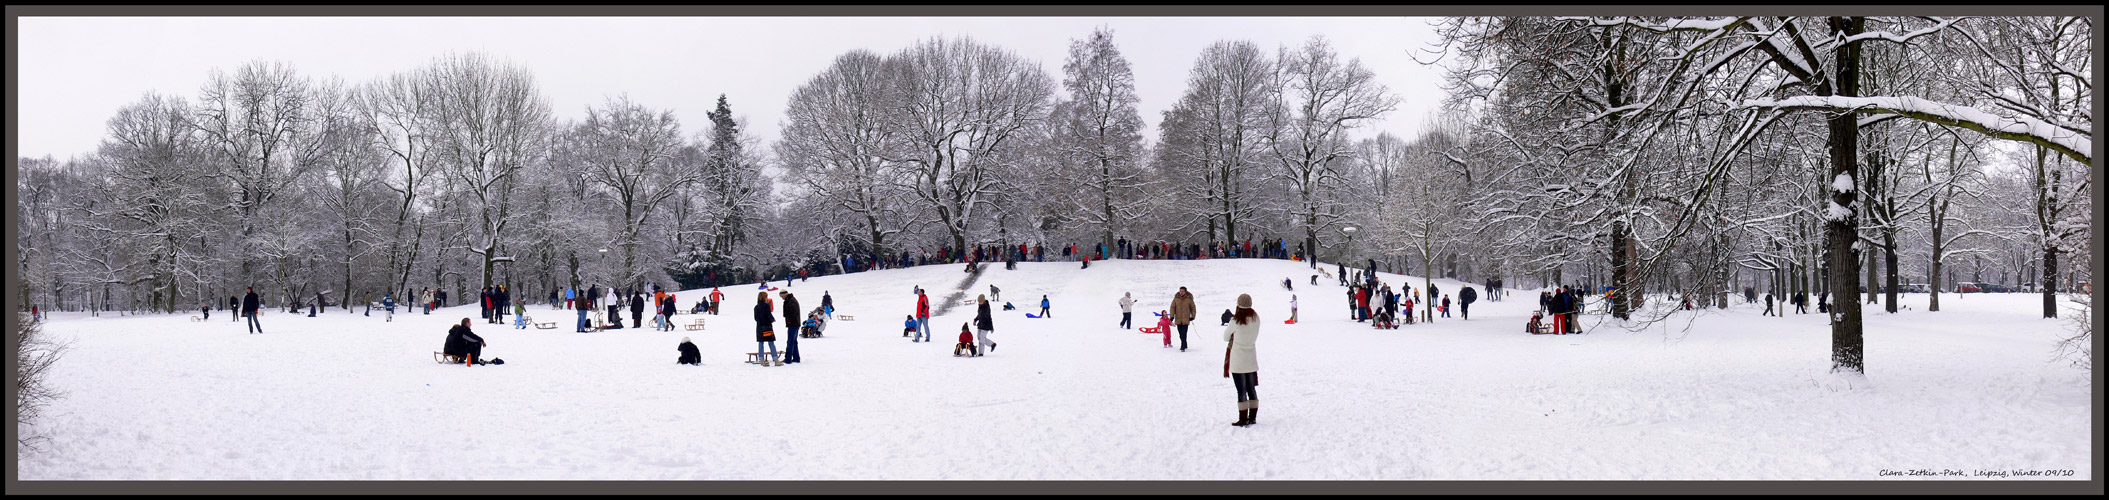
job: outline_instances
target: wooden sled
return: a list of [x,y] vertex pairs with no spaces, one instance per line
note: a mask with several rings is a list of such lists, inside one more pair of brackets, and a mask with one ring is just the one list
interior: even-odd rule
[[835,319],[843,321],[853,321],[854,317],[850,315],[836,315]]
[[684,326],[685,330],[690,331],[694,331],[703,330],[705,327],[705,318],[696,318],[689,324]]
[[447,355],[442,351],[434,351],[432,354],[436,362],[440,364],[462,364],[463,362],[462,357],[458,356]]
[[191,316],[189,321],[196,322],[201,322],[205,320],[200,316]]

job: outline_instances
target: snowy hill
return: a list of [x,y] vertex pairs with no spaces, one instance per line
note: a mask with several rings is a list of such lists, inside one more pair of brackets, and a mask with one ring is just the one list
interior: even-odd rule
[[[1945,312],[1923,312],[1924,295],[1906,297],[1914,310],[1867,317],[1867,379],[1853,388],[1827,374],[1830,337],[1822,314],[1762,317],[1749,305],[1695,315],[1688,330],[1630,332],[1587,317],[1590,334],[1560,336],[1523,334],[1536,292],[1473,304],[1472,316],[1379,331],[1347,319],[1344,289],[1328,279],[1310,286],[1306,264],[1273,260],[1020,263],[1015,272],[991,265],[964,296],[984,294],[993,283],[1019,309],[995,314],[995,352],[981,358],[953,358],[952,343],[975,309],[963,305],[934,320],[935,343],[909,343],[900,333],[919,285],[937,302],[968,276],[955,264],[815,278],[788,286],[805,308],[818,307],[823,290],[855,321],[835,321],[821,339],[799,339],[804,363],[768,368],[740,362],[753,349],[754,286],[726,287],[724,313],[698,332],[633,329],[573,334],[574,313],[530,304],[528,315],[559,324],[553,331],[476,323],[503,366],[466,367],[433,363],[448,325],[477,313],[473,305],[397,315],[393,321],[333,310],[316,318],[265,313],[259,336],[218,312],[204,323],[173,315],[86,318],[76,313],[51,314],[46,330],[75,345],[52,382],[69,393],[36,432],[52,437],[47,450],[20,460],[21,479],[1877,479],[1880,471],[1918,468],[2069,469],[2089,479],[2089,376],[2065,363],[2046,361],[2069,322],[2032,317],[2034,294],[1944,296]],[[1234,429],[1235,394],[1222,372],[1224,341],[1216,317],[1240,293],[1252,294],[1263,324],[1258,349],[1264,412],[1256,426]],[[1162,336],[1117,328],[1121,293],[1135,293],[1135,327],[1150,326],[1180,285],[1195,293],[1199,314],[1184,351],[1160,348]],[[703,366],[675,365],[675,345],[686,336],[702,347]],[[684,313],[708,289],[679,292],[680,324],[697,317]],[[1283,325],[1292,292],[1301,302],[1300,324]],[[1032,319],[1043,293],[1052,301],[1052,318]],[[1461,283],[1438,279],[1439,288],[1453,296]]]

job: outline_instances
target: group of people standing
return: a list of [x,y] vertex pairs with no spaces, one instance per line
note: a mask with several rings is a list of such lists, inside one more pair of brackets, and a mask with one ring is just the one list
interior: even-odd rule
[[1585,295],[1581,290],[1562,286],[1551,291],[1541,292],[1540,309],[1550,316],[1552,321],[1551,330],[1555,333],[1581,333],[1578,321],[1579,315],[1586,305]]

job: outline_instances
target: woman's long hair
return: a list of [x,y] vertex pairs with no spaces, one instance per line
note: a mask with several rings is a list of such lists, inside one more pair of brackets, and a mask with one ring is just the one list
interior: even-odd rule
[[1237,308],[1233,318],[1239,325],[1250,324],[1257,320],[1257,314],[1255,310],[1251,308]]

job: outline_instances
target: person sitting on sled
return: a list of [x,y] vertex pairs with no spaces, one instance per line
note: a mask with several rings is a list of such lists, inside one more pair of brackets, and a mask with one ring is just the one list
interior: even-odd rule
[[809,338],[814,337],[818,337],[822,335],[822,323],[820,319],[820,312],[816,310],[809,313],[806,319],[802,322],[800,335]]
[[[908,315],[905,322],[904,337],[909,337],[915,334],[918,330],[916,320],[913,315]],[[916,340],[912,339],[912,341],[920,341]]]
[[472,332],[470,328],[471,319],[463,317],[462,322],[450,329],[443,349],[443,354],[450,357],[459,358],[468,366],[475,364],[486,364],[479,359],[481,348],[487,345],[483,339]]
[[963,356],[980,356],[977,346],[974,343],[972,334],[967,323],[963,323],[961,332],[956,345],[954,353],[955,357]]

